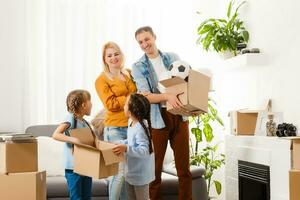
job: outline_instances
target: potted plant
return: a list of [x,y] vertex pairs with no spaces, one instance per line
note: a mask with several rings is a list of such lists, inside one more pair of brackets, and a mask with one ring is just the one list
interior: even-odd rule
[[234,12],[232,12],[234,4],[233,0],[229,4],[227,10],[227,18],[223,19],[211,18],[204,21],[198,26],[197,32],[199,36],[197,42],[199,44],[201,44],[206,51],[210,50],[214,50],[217,52],[231,52],[235,56],[237,53],[237,47],[239,43],[243,43],[247,44],[249,38],[249,34],[244,25],[243,21],[238,18],[239,16],[238,11],[241,6],[246,2],[244,1],[237,5],[237,7]]
[[[217,109],[214,107],[216,103],[209,99],[208,108],[208,113],[202,114],[198,116],[191,118],[190,122],[194,123],[195,127],[191,128],[192,135],[194,136],[194,139],[191,139],[191,154],[190,161],[191,165],[202,166],[204,167],[206,171],[204,177],[207,182],[207,191],[209,196],[209,194],[212,184],[214,184],[217,194],[220,195],[222,191],[222,186],[220,181],[214,179],[214,172],[220,168],[221,166],[225,164],[225,155],[218,152],[219,143],[214,144],[214,134],[212,124],[224,126],[222,119],[218,115]],[[206,145],[202,148],[200,148],[200,143],[202,143],[205,136]]]

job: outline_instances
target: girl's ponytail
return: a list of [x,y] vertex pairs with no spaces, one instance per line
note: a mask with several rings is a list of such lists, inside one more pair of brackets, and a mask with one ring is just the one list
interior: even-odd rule
[[[128,108],[131,113],[139,122],[142,126],[144,130],[149,142],[149,151],[150,155],[153,151],[152,140],[151,130],[150,111],[150,103],[148,99],[144,96],[140,94],[131,94],[130,97],[128,105]],[[146,125],[144,120],[146,120],[147,124],[147,127]]]

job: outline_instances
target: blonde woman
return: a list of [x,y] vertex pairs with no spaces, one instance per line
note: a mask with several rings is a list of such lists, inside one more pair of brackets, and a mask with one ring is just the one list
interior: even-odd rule
[[[102,56],[102,60],[104,65],[104,69],[103,71],[96,80],[95,84],[96,90],[104,106],[107,111],[105,117],[104,126],[105,124],[104,133],[104,140],[112,142],[127,139],[127,133],[128,119],[125,115],[124,110],[124,106],[126,101],[126,97],[130,94],[136,92],[136,87],[128,71],[124,69],[124,56],[120,48],[116,43],[112,42],[107,42],[103,47]],[[119,170],[118,174],[112,177],[109,183],[109,200],[121,200],[126,199],[124,184],[124,164],[120,164]]]

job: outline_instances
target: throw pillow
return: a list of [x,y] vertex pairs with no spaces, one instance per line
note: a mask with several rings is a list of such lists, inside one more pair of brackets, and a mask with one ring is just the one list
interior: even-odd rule
[[44,136],[39,136],[38,138],[37,136],[38,144],[38,167],[39,171],[46,170],[47,174],[47,176],[64,176],[63,155],[63,147],[64,143],[59,141],[57,141],[50,137]]

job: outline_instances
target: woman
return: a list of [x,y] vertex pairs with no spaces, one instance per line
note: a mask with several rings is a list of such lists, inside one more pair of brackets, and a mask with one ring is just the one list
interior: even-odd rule
[[[136,87],[128,71],[124,69],[124,56],[120,48],[116,43],[112,42],[107,42],[103,47],[102,55],[102,59],[104,66],[104,70],[97,79],[95,83],[96,90],[104,106],[107,111],[105,117],[104,126],[105,124],[104,133],[104,140],[111,142],[127,139],[127,133],[128,119],[125,115],[124,110],[124,106],[126,101],[126,97],[130,94],[136,92]],[[119,172],[117,175],[113,176],[109,183],[109,200],[120,200],[126,199],[124,184],[124,164],[120,164],[119,168]]]

